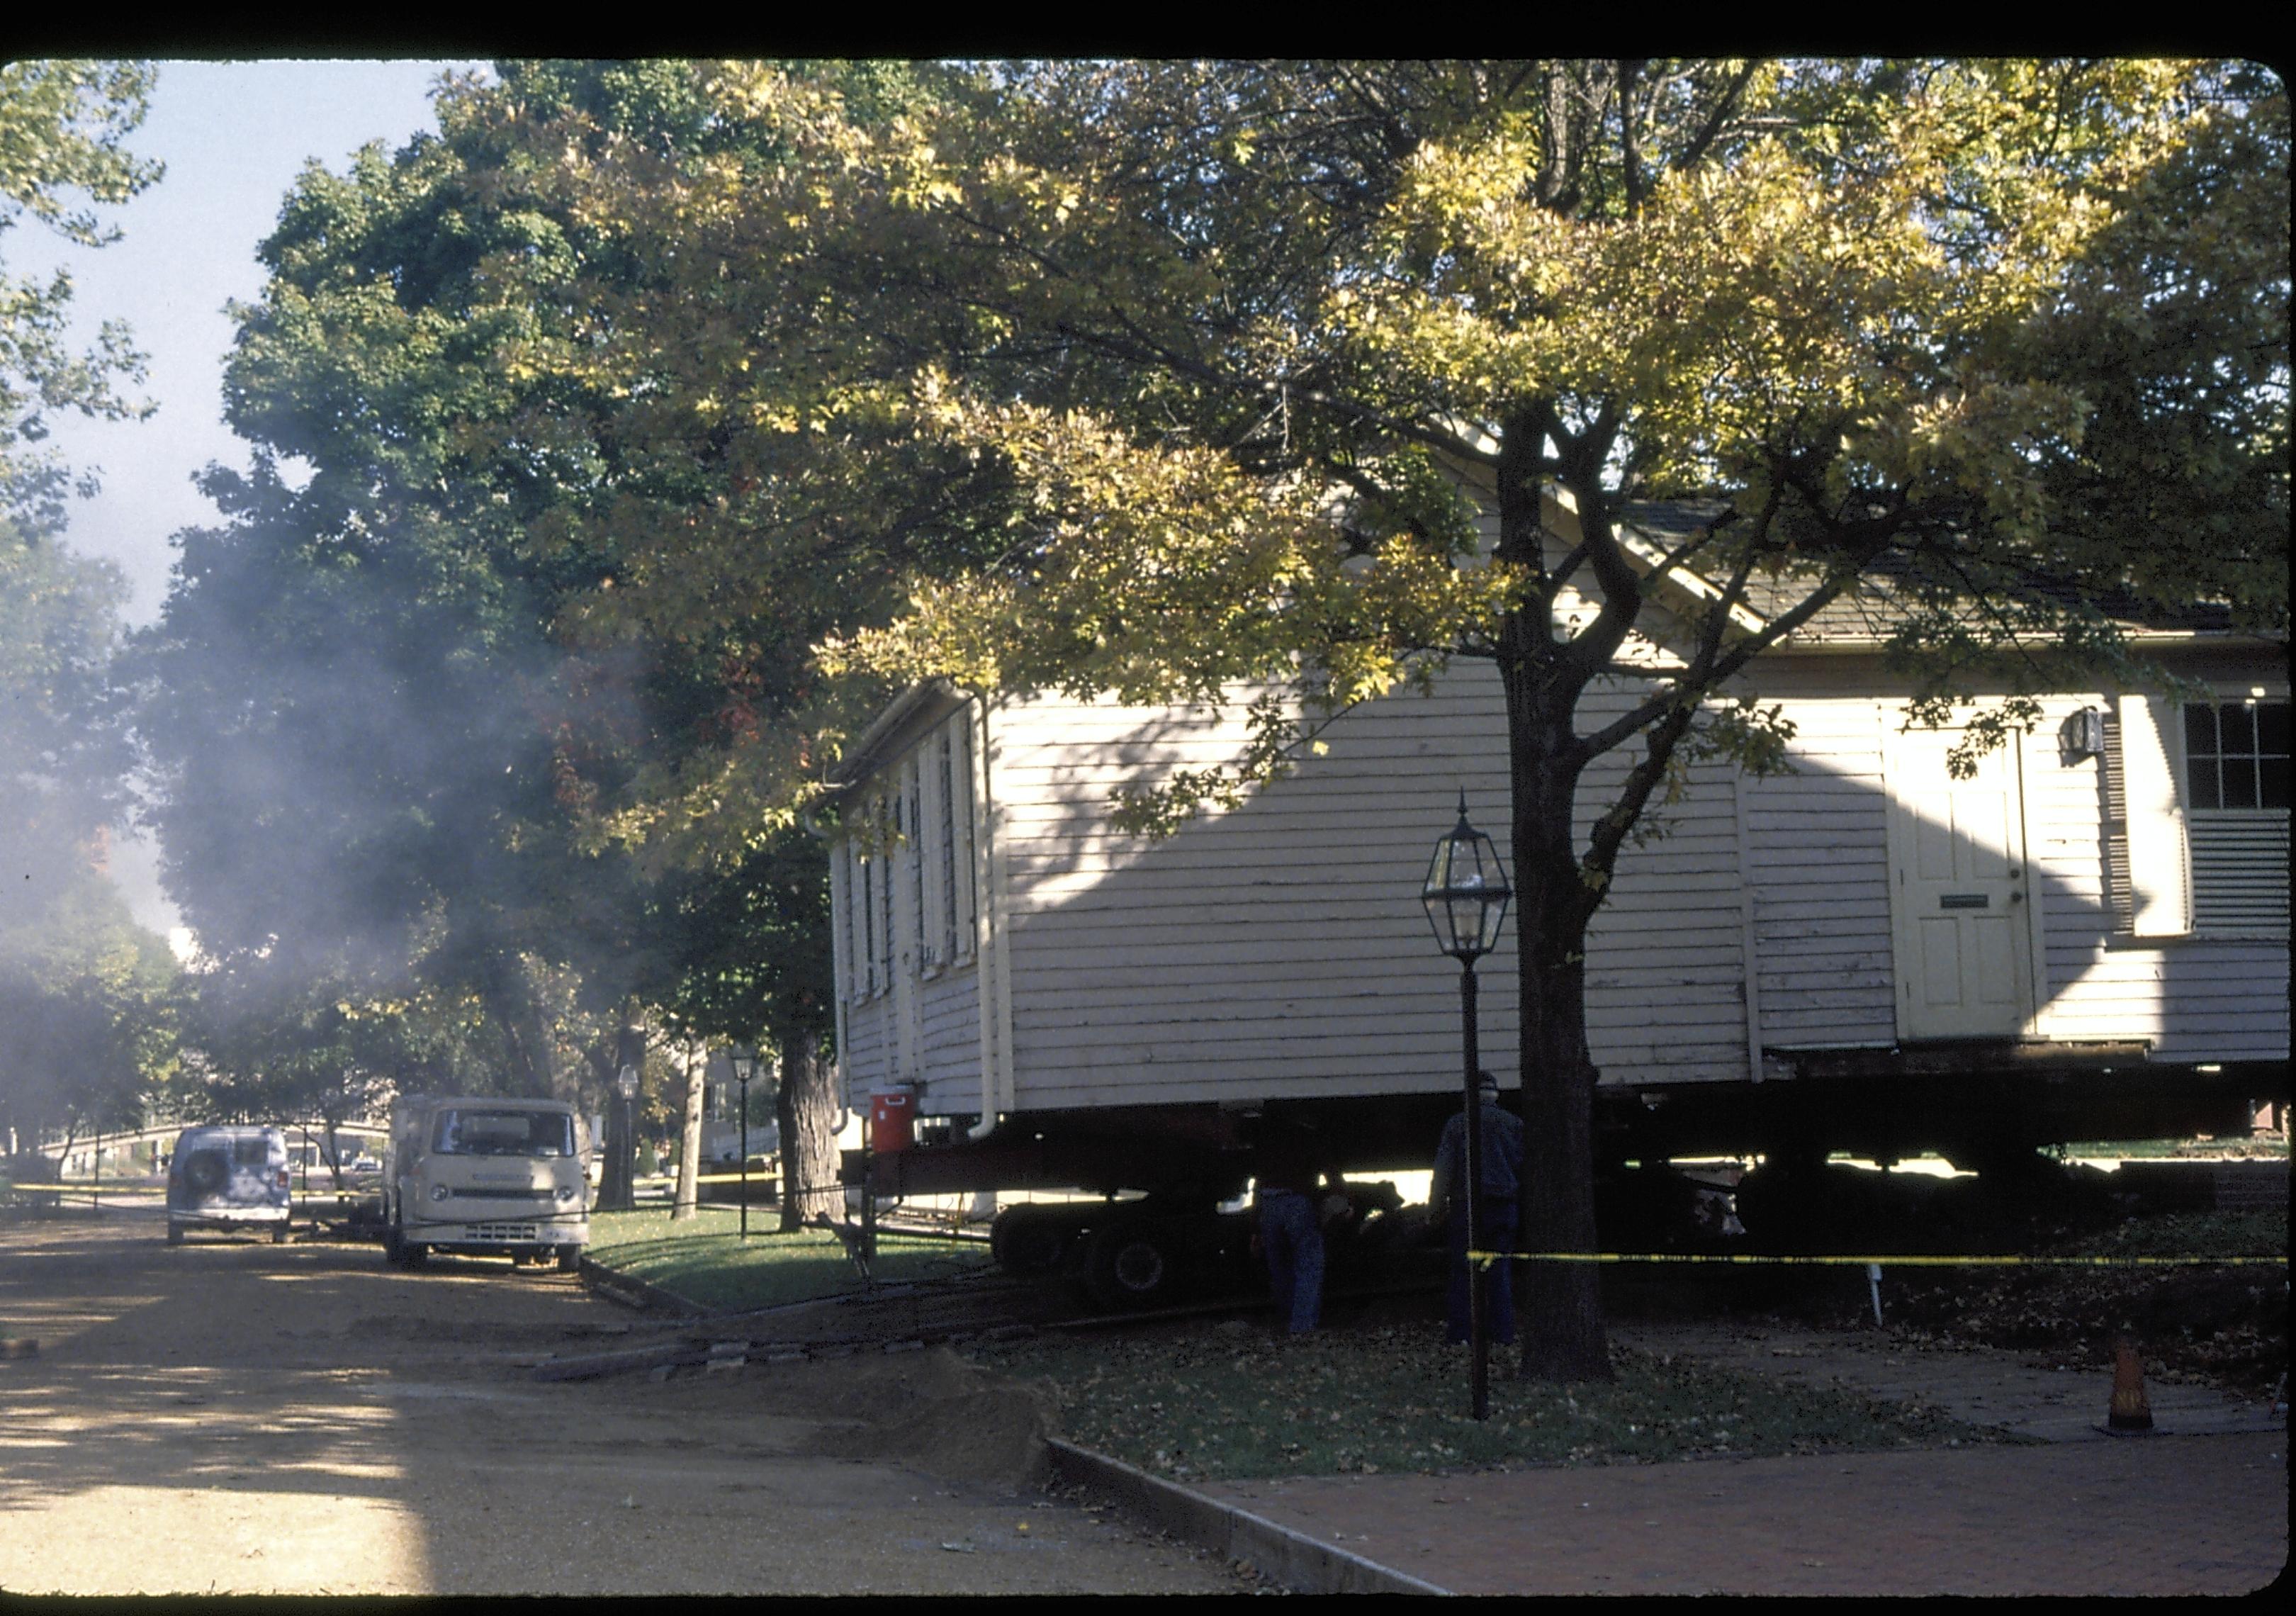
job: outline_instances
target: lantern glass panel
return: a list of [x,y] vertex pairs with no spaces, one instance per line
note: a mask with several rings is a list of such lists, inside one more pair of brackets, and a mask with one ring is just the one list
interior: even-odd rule
[[1492,952],[1496,947],[1509,897],[1503,892],[1495,902],[1484,904],[1481,912],[1482,924],[1480,943],[1480,952],[1486,954]]

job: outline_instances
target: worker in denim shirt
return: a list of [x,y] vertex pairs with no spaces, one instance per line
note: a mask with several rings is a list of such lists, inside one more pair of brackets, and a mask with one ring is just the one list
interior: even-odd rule
[[[1513,1250],[1519,1218],[1519,1200],[1524,1154],[1523,1126],[1520,1119],[1498,1106],[1496,1078],[1484,1070],[1478,1072],[1481,1155],[1480,1192],[1476,1207],[1477,1235],[1484,1251],[1505,1252]],[[1470,1264],[1467,1255],[1466,1203],[1459,1187],[1465,1173],[1466,1118],[1464,1108],[1443,1127],[1431,1184],[1430,1208],[1447,1213],[1450,1273],[1447,1298],[1447,1338],[1464,1344],[1470,1338]],[[1514,1341],[1510,1262],[1497,1261],[1483,1270],[1483,1297],[1490,1339],[1505,1345]]]
[[1254,1140],[1255,1204],[1258,1215],[1257,1237],[1268,1265],[1274,1301],[1289,1333],[1311,1333],[1318,1325],[1324,1259],[1318,1180],[1331,1195],[1344,1196],[1344,1180],[1331,1164],[1321,1138],[1305,1127],[1280,1118],[1263,1118]]

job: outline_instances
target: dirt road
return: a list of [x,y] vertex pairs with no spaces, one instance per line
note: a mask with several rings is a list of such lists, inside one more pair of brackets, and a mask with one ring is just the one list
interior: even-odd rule
[[[537,1383],[526,1369],[544,1355],[642,1343],[649,1329],[566,1277],[478,1260],[397,1272],[370,1246],[209,1237],[169,1249],[156,1216],[111,1212],[0,1225],[0,1337],[38,1339],[38,1357],[0,1361],[0,1590],[20,1593],[332,1592],[484,1594],[1234,1592],[1241,1587],[1223,1567],[1016,1484],[935,1474],[882,1456],[905,1453],[899,1426],[852,1416],[922,1393],[887,1381],[887,1363],[808,1365],[563,1385]],[[920,1462],[964,1444],[950,1421],[963,1399],[939,1396]],[[964,1374],[947,1355],[915,1354],[910,1382]]]

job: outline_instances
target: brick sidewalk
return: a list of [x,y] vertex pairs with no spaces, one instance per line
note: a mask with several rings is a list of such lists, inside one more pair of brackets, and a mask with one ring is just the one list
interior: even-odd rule
[[2269,1585],[2287,1563],[2288,1509],[2285,1432],[2134,1439],[2126,1440],[1423,1476],[1337,1477],[1200,1486],[1201,1492],[1365,1557],[1464,1594],[2060,1595],[2243,1594]]

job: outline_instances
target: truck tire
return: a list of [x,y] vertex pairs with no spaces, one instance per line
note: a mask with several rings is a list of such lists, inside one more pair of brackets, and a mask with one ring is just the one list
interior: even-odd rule
[[560,1247],[557,1253],[557,1267],[560,1272],[570,1273],[578,1272],[581,1265],[582,1247],[575,1245]]
[[283,1244],[288,1243],[291,1233],[291,1226],[290,1223],[283,1222],[275,1226],[271,1236],[274,1244]]
[[1058,1209],[1025,1204],[1004,1209],[993,1222],[990,1234],[991,1255],[998,1267],[1008,1274],[1025,1276],[1050,1273],[1059,1267],[1072,1237],[1071,1214],[1066,1216]]
[[401,1226],[395,1222],[385,1228],[383,1244],[386,1261],[393,1265],[410,1268],[422,1266],[428,1257],[427,1247],[406,1239]]
[[167,1226],[166,1237],[167,1243],[170,1245],[180,1245],[184,1240],[184,1226],[176,1220],[169,1219]]
[[1086,1254],[1085,1284],[1095,1300],[1111,1310],[1127,1311],[1152,1308],[1168,1300],[1177,1288],[1183,1267],[1182,1248],[1167,1229],[1144,1220],[1123,1219],[1106,1225],[1091,1235]]

